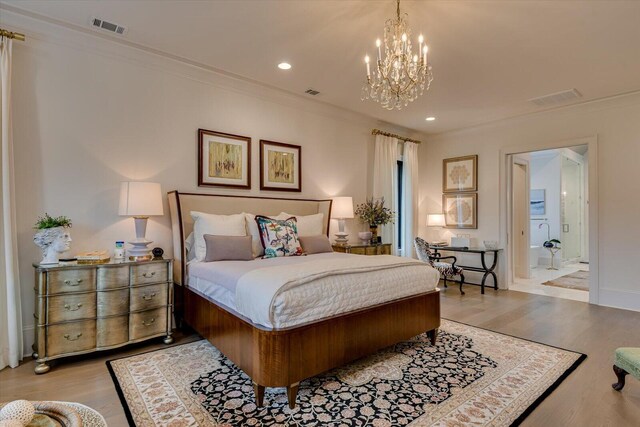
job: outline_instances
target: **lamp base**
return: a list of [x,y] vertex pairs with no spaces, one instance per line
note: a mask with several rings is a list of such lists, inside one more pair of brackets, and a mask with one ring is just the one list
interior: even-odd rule
[[152,255],[134,256],[130,255],[128,259],[130,260],[128,261],[137,261],[135,262],[149,261],[153,259],[153,257]]
[[152,251],[147,246],[153,242],[145,239],[147,221],[148,217],[134,217],[135,221],[136,239],[127,242],[133,246],[133,247],[127,250],[128,258],[131,261],[148,261],[153,259]]
[[335,240],[335,244],[342,245],[344,245],[348,243],[348,234],[346,233],[341,233],[339,232],[335,234],[336,238]]

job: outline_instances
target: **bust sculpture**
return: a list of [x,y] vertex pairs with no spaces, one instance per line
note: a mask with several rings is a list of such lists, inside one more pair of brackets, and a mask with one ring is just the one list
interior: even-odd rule
[[38,230],[34,236],[34,242],[42,251],[43,258],[40,264],[45,265],[58,264],[59,260],[59,254],[69,250],[72,241],[69,230],[71,226],[71,221],[65,217],[52,218],[46,213],[45,217],[39,218],[36,224]]

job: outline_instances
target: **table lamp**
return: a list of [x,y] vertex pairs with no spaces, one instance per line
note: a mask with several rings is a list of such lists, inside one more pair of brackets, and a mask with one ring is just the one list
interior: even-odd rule
[[339,229],[338,233],[335,234],[336,237],[335,244],[346,244],[348,241],[348,235],[345,231],[345,219],[350,218],[348,219],[354,218],[353,202],[352,197],[334,197],[331,209],[331,217],[337,219],[338,219]]
[[133,216],[135,224],[136,238],[129,242],[133,247],[128,250],[130,261],[147,261],[153,258],[151,251],[147,246],[152,242],[145,239],[147,221],[149,216],[159,216],[163,215],[163,205],[162,200],[161,187],[159,183],[143,182],[122,182],[120,192],[119,216]]
[[[446,226],[444,214],[427,214],[427,227],[431,227],[433,228],[440,229]],[[435,245],[442,245],[447,243],[442,241],[441,241],[437,241],[432,243]]]

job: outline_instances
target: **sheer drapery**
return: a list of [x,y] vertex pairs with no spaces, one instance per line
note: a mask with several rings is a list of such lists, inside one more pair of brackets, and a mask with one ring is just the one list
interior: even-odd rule
[[418,155],[418,144],[412,142],[406,141],[403,148],[403,156],[402,195],[401,199],[403,204],[402,210],[403,214],[402,228],[399,233],[402,233],[403,251],[402,255],[411,258],[415,257],[415,249],[413,243],[415,237],[418,229],[419,204]]
[[0,370],[7,366],[16,367],[21,359],[23,346],[19,280],[18,271],[14,183],[11,102],[11,62],[12,40],[6,37],[0,37],[0,146],[0,185],[2,189],[2,196],[0,200],[0,226],[1,230],[0,243]]
[[[397,177],[398,145],[398,139],[382,135],[376,135],[374,159],[373,178],[373,198],[384,198],[386,206],[396,213],[398,212],[397,202],[398,198],[397,190],[398,186]],[[393,223],[379,228],[379,235],[382,236],[382,241],[386,243],[391,243],[392,254],[396,255],[398,243],[396,227]]]

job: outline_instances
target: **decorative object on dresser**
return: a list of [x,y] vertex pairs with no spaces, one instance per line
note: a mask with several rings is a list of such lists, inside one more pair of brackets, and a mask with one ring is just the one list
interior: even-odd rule
[[[440,213],[435,214],[427,214],[427,227],[429,227],[440,230],[446,226],[444,214]],[[434,241],[431,245],[444,245],[447,243],[444,241]],[[440,236],[437,237],[440,238]]]
[[443,194],[443,204],[445,216],[446,228],[469,229],[477,229],[477,193],[450,193],[448,194]]
[[260,140],[260,190],[267,190],[301,192],[301,146],[265,140]]
[[460,157],[443,159],[443,193],[478,191],[477,171],[478,155],[471,155]]
[[336,245],[332,245],[334,252],[339,252],[362,255],[391,255],[391,244],[388,243],[384,244],[380,244],[365,243],[361,244],[356,244]]
[[198,129],[198,186],[210,186],[229,187],[251,189],[251,138],[243,136],[207,130]]
[[91,252],[87,252],[81,253],[76,255],[76,260],[78,264],[101,264],[106,263],[110,261],[110,257],[108,251],[93,251]]
[[372,234],[373,235],[371,231],[366,231],[362,232],[359,232],[358,235],[359,238],[363,244],[370,244],[372,238]]
[[34,264],[36,275],[35,315],[36,321],[36,337],[33,357],[37,359],[36,374],[42,374],[49,370],[48,362],[57,358],[113,348],[159,336],[165,336],[165,344],[171,343],[172,287],[172,260],[154,260],[143,262],[113,262],[105,264],[87,265],[70,264],[62,266],[45,266]]
[[39,217],[34,227],[38,230],[35,234],[33,239],[35,244],[42,250],[43,260],[39,263],[42,265],[54,265],[59,263],[59,254],[68,251],[72,240],[69,231],[72,225],[71,220],[65,216],[51,217],[47,212],[43,217]]
[[[414,240],[414,244],[418,258],[422,261],[427,263],[437,270],[441,275],[443,279],[445,288],[447,288],[447,277],[460,276],[459,284],[460,292],[463,296],[465,294],[462,288],[464,283],[464,273],[463,268],[456,266],[457,258],[453,256],[443,257],[440,253],[431,251],[430,246],[424,239],[417,237]],[[443,262],[443,260],[451,260],[451,263]]]
[[128,250],[129,260],[134,261],[144,261],[152,259],[151,251],[146,247],[153,241],[149,241],[145,238],[148,216],[159,216],[163,215],[163,209],[161,187],[159,183],[143,182],[122,182],[121,185],[119,209],[119,215],[124,216],[133,216],[135,221],[136,239],[128,242],[134,247]]
[[364,223],[368,223],[372,234],[371,241],[372,244],[378,244],[378,226],[393,223],[395,213],[390,209],[384,206],[385,202],[384,198],[377,199],[371,198],[366,199],[365,203],[359,204],[356,209],[355,213]]
[[352,197],[344,196],[346,197],[337,197],[333,198],[332,208],[331,206],[332,218],[338,219],[339,231],[334,235],[336,236],[335,243],[338,244],[346,244],[348,241],[348,235],[345,231],[345,219],[349,219],[354,218],[353,201]]
[[164,250],[163,249],[159,247],[156,247],[152,249],[153,259],[163,259]]

